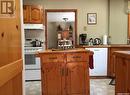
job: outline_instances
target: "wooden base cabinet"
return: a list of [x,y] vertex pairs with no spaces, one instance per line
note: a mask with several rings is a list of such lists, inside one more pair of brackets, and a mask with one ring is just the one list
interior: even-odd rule
[[73,52],[48,52],[40,53],[41,60],[42,72],[42,95],[89,95],[90,92],[89,91],[90,87],[89,89],[89,67],[88,69],[89,55],[91,53],[84,51],[80,51],[76,52],[77,51]]
[[108,50],[108,69],[107,67],[108,71],[108,76],[111,77],[115,77],[115,55],[112,54],[116,51],[125,51],[130,50],[130,47],[109,47]]
[[116,66],[115,71],[116,82],[115,89],[116,95],[118,95],[120,92],[120,95],[130,95],[130,80],[129,82],[130,78],[130,53],[126,52],[116,52],[115,55],[115,64],[116,62],[115,68]]

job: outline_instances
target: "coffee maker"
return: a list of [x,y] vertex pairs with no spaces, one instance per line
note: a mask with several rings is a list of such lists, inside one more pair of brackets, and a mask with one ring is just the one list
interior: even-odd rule
[[87,45],[87,34],[80,34],[79,37],[79,44],[82,45]]

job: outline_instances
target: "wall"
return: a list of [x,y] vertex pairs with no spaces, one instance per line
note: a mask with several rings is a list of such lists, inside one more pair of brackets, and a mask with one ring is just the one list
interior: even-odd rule
[[[127,41],[127,15],[125,11],[126,9],[127,4],[127,0],[80,0],[80,3],[79,0],[42,0],[44,1],[40,0],[26,0],[25,4],[39,4],[44,6],[44,8],[52,9],[52,8],[56,9],[73,8],[78,10],[78,24],[77,22],[78,35],[81,33],[87,33],[89,38],[92,37],[101,37],[105,34],[110,34],[111,37],[110,42],[113,44],[125,44]],[[87,25],[87,13],[91,12],[89,13],[93,12],[97,13],[97,25]],[[87,29],[85,32],[84,27],[84,25]],[[108,5],[108,1],[110,1],[110,6]],[[110,9],[108,12],[108,8],[110,7]],[[109,14],[110,12],[110,16]]]
[[[78,36],[80,33],[87,33],[89,38],[92,37],[102,37],[102,35],[107,34],[108,30],[108,4],[107,0],[80,0],[80,3],[79,0],[54,0],[48,1],[50,0],[43,0],[42,3],[44,7],[44,8],[51,9],[62,9],[67,8],[71,9],[73,8],[78,10],[78,16],[77,21],[78,19],[77,27],[78,25],[77,30],[78,34],[77,32]],[[87,13],[90,13],[88,12],[93,13],[91,12],[97,13],[97,25],[87,25]],[[32,0],[26,0],[25,4],[38,4],[39,1],[39,4],[41,4],[39,0],[38,3],[37,0],[33,0],[33,3]],[[87,28],[87,31],[84,31],[84,26],[88,27]]]
[[56,22],[48,22],[48,48],[57,48],[57,35],[56,26]]
[[109,31],[109,35],[111,36],[110,40],[111,44],[122,44],[127,43],[127,30],[128,32],[127,28],[128,30],[127,26],[128,24],[127,19],[128,21],[127,16],[127,12],[126,14],[127,8],[127,0],[110,0],[110,16]]
[[44,43],[45,39],[42,38],[45,37],[45,31],[41,30],[25,30],[24,34],[25,38],[32,38],[42,40]]

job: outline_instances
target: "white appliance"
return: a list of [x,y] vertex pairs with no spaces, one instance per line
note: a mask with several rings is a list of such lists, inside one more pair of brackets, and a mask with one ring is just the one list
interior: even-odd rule
[[106,48],[86,48],[86,49],[94,52],[93,59],[94,57],[94,69],[89,69],[90,76],[107,76],[107,57],[108,49]]
[[45,26],[42,24],[24,24],[24,29],[38,29],[45,30]]
[[24,51],[25,53],[25,78],[26,82],[28,80],[41,80],[41,69],[40,62],[40,58],[36,56],[36,52],[44,50],[43,47],[25,47]]

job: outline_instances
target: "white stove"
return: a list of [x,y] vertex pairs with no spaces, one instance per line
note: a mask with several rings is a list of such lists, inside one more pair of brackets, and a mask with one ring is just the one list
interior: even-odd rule
[[41,80],[41,71],[40,58],[36,56],[36,53],[39,51],[43,51],[44,50],[43,47],[26,47],[24,48],[25,58],[25,79],[26,81],[35,80]]

